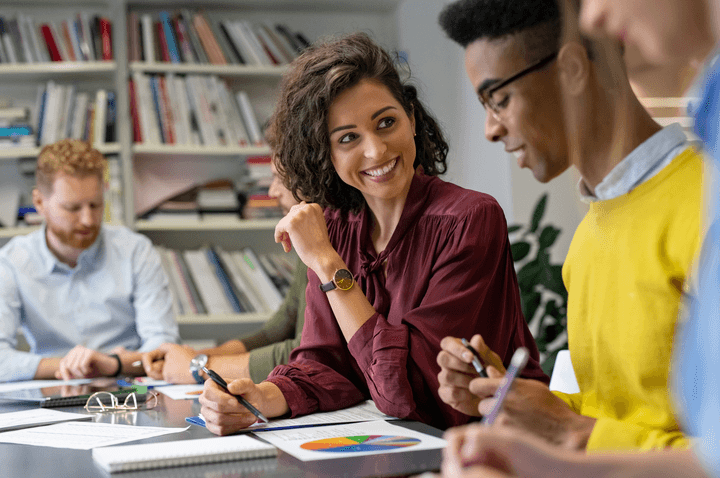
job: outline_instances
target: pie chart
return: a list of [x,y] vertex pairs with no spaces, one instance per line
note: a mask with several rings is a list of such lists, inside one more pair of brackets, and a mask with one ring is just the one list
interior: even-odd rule
[[302,449],[323,452],[363,452],[378,451],[387,452],[396,449],[409,447],[420,443],[420,439],[402,436],[384,435],[362,435],[358,436],[339,437],[316,440],[304,443],[300,446]]

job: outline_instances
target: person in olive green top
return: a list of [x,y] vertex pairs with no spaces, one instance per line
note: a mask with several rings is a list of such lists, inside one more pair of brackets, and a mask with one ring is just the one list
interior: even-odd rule
[[[155,350],[143,354],[142,361],[145,372],[151,378],[162,379],[171,383],[202,383],[206,377],[199,369],[200,365],[204,365],[214,370],[227,379],[250,378],[255,382],[262,382],[277,365],[287,363],[291,351],[299,345],[304,323],[305,299],[305,290],[308,282],[307,275],[307,266],[298,261],[291,286],[283,303],[270,320],[259,330],[252,334],[228,341],[216,347],[202,350],[196,350],[189,346],[170,343],[164,343]],[[290,191],[285,188],[272,163],[273,180],[268,193],[277,198],[285,215],[297,202]]]

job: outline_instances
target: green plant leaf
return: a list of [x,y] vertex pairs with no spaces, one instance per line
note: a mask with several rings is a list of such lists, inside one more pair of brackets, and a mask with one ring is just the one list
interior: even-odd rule
[[544,214],[547,201],[547,193],[545,193],[540,199],[536,205],[532,217],[530,229],[530,232],[535,233],[537,230]]
[[517,274],[519,287],[522,294],[532,292],[536,284],[539,284],[539,278],[543,271],[543,266],[536,260],[531,261],[524,265]]
[[529,254],[531,247],[529,243],[522,241],[518,241],[518,242],[511,244],[511,252],[514,263],[522,260]]
[[508,234],[510,234],[519,230],[524,226],[520,225],[512,225],[508,227]]
[[526,321],[529,322],[531,321],[541,303],[542,294],[535,292],[525,294],[521,295],[521,301],[523,313]]
[[558,229],[550,225],[548,225],[542,229],[539,240],[539,245],[541,249],[546,249],[553,245],[559,235],[561,231]]

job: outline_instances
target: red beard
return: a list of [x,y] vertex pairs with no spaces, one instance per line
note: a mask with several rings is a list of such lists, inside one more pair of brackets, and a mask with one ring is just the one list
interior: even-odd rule
[[78,236],[76,230],[68,232],[57,228],[50,223],[46,225],[51,233],[62,243],[76,249],[86,249],[92,245],[96,240],[100,230],[100,225],[89,228],[90,235]]

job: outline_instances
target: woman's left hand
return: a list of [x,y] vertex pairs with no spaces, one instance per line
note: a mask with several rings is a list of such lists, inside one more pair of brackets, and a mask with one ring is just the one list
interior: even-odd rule
[[279,221],[275,229],[275,243],[282,243],[285,252],[289,252],[294,247],[300,259],[307,266],[317,272],[321,261],[337,255],[329,240],[323,209],[317,203],[308,203],[304,201],[292,207],[287,215]]

